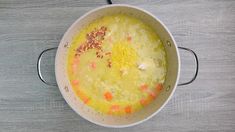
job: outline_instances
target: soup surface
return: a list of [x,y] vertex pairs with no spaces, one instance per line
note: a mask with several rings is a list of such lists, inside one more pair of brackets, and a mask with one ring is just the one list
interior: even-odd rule
[[166,74],[166,55],[164,47],[161,41],[154,30],[140,20],[136,18],[122,14],[117,14],[115,15],[105,16],[95,20],[80,30],[79,33],[74,36],[72,43],[69,48],[67,58],[67,69],[68,75],[73,91],[77,96],[81,100],[90,107],[97,111],[105,114],[118,115],[129,114],[137,111],[144,107],[156,99],[162,89]]

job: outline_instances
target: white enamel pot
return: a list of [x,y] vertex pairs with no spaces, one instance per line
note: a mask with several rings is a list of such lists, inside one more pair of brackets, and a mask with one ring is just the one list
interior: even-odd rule
[[[52,48],[44,50],[39,56],[37,66],[38,74],[40,79],[45,83],[49,85],[54,85],[46,80],[42,76],[40,67],[41,63],[41,58],[45,52],[52,50],[57,49],[55,61],[55,71],[57,84],[62,95],[71,108],[78,114],[82,117],[95,124],[107,127],[127,127],[135,125],[147,120],[157,114],[167,103],[172,96],[175,90],[177,85],[185,85],[190,83],[194,81],[197,75],[198,71],[198,60],[196,55],[191,49],[181,47],[177,47],[176,43],[173,37],[170,32],[164,24],[157,18],[149,12],[139,8],[133,6],[127,5],[120,5],[109,5],[100,7],[88,12],[73,23],[64,35],[60,43],[58,48]],[[167,55],[167,63],[168,63],[166,79],[163,85],[163,89],[158,98],[156,99],[150,104],[141,110],[137,112],[123,116],[114,116],[102,114],[95,111],[89,107],[85,105],[82,101],[75,97],[75,95],[71,89],[71,85],[68,78],[66,68],[66,58],[69,46],[70,46],[73,36],[79,32],[82,28],[94,20],[100,17],[111,14],[115,14],[117,13],[124,13],[135,17],[143,21],[147,24],[154,29],[159,36],[165,48]],[[178,48],[188,51],[193,54],[196,63],[195,73],[192,79],[188,82],[182,84],[178,84],[180,73],[180,58]]]

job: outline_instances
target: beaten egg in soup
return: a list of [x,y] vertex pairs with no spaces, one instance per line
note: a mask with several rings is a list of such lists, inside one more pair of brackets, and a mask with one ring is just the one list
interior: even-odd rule
[[130,114],[143,108],[157,98],[162,89],[166,74],[166,53],[163,45],[160,39],[153,29],[140,20],[134,17],[122,14],[118,14],[114,15],[105,16],[95,20],[80,30],[78,34],[75,35],[68,51],[67,60],[67,69],[69,80],[72,86],[73,91],[79,99],[80,99],[87,105],[97,111],[105,114],[118,115]]

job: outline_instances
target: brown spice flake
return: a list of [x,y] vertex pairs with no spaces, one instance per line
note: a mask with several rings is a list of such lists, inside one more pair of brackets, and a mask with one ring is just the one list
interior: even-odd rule
[[111,52],[106,52],[105,55],[111,55]]
[[[96,29],[95,27],[94,31],[91,32],[86,35],[86,41],[85,43],[80,45],[77,50],[77,54],[76,52],[75,56],[78,55],[79,55],[84,52],[90,49],[97,49],[98,51],[99,52],[103,52],[101,45],[107,30],[107,27],[102,26],[100,29]],[[96,54],[97,56],[97,58],[99,54],[99,57],[104,58],[102,57],[101,57],[101,53]]]
[[110,59],[107,60],[108,64],[107,66],[110,68],[111,68],[112,64]]

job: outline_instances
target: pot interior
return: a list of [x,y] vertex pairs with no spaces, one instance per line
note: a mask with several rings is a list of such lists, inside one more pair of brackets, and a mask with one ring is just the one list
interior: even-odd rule
[[[149,118],[159,111],[166,103],[170,97],[173,93],[176,86],[178,80],[179,70],[179,57],[177,48],[174,40],[166,28],[162,25],[160,21],[155,18],[150,14],[142,10],[135,7],[124,5],[113,5],[101,7],[90,12],[89,12],[75,22],[67,31],[63,37],[60,43],[59,47],[57,51],[55,65],[56,75],[56,79],[60,90],[67,103],[71,106],[73,110],[77,112],[79,115],[88,120],[99,125],[110,127],[123,127],[128,126],[139,123],[144,120]],[[75,97],[68,79],[66,67],[66,60],[68,48],[67,48],[71,43],[73,36],[79,32],[81,28],[85,26],[94,20],[105,15],[115,14],[122,13],[130,15],[140,19],[154,29],[159,36],[165,48],[167,55],[167,74],[163,89],[159,96],[152,103],[141,110],[132,114],[123,116],[115,116],[105,115],[97,112],[85,105],[82,101]]]

